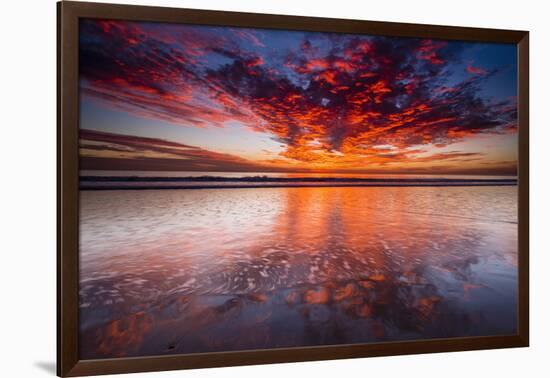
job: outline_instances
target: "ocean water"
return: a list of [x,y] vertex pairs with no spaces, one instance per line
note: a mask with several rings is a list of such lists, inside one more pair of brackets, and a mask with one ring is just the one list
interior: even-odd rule
[[80,357],[84,359],[372,342],[516,333],[517,315],[517,186],[485,186],[481,187],[349,187],[157,190],[81,191],[80,203]]

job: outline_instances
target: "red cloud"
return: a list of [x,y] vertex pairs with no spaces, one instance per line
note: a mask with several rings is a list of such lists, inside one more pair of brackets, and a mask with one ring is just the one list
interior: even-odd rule
[[443,64],[444,60],[438,54],[438,50],[446,46],[446,42],[441,41],[427,40],[423,40],[419,48],[418,46],[417,52],[419,59],[426,60],[434,64]]
[[472,66],[471,64],[468,64],[466,68],[466,71],[471,74],[481,75],[485,75],[489,72],[481,68]]

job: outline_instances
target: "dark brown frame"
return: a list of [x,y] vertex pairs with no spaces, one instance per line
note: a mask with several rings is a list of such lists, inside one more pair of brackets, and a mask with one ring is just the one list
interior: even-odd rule
[[[57,107],[58,141],[57,223],[57,375],[62,376],[76,376],[257,364],[409,354],[473,350],[494,348],[525,347],[529,345],[529,108],[529,35],[527,31],[518,31],[442,26],[320,18],[152,7],[62,1],[57,4],[58,26]],[[281,29],[352,33],[393,36],[509,43],[518,44],[518,121],[519,125],[518,200],[519,229],[518,242],[518,333],[514,335],[439,339],[412,341],[257,350],[94,360],[79,360],[78,353],[78,205],[79,199],[78,166],[78,18],[100,18]]]

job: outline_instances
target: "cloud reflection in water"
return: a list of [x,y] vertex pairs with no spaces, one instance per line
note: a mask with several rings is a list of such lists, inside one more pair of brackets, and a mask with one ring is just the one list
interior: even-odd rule
[[459,336],[505,334],[514,333],[516,325],[517,235],[515,187],[405,188],[306,188],[81,192],[81,283],[80,287],[81,359],[318,345]]

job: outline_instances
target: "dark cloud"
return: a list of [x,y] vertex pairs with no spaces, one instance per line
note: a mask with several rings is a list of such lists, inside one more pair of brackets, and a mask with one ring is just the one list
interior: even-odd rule
[[117,134],[81,129],[79,134],[80,142],[81,169],[126,170],[135,169],[137,162],[142,170],[172,170],[201,171],[205,170],[216,171],[254,171],[260,169],[260,166],[240,157],[229,154],[215,152],[194,146],[159,139]]

